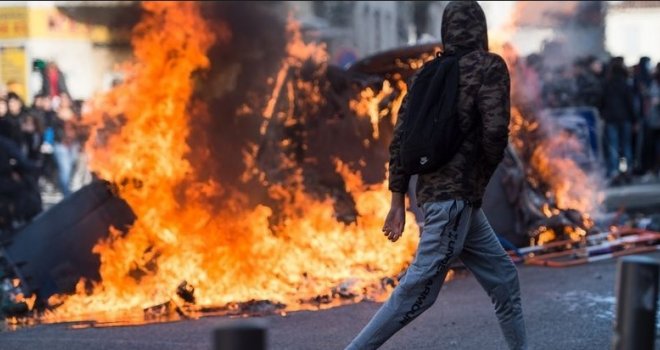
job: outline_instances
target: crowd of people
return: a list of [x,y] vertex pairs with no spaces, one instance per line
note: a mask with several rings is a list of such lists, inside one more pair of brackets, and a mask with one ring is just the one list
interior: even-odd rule
[[518,67],[525,89],[521,89],[522,98],[535,110],[550,108],[581,107],[590,106],[598,110],[603,127],[601,136],[603,168],[608,179],[614,180],[635,175],[650,179],[660,179],[660,62],[654,68],[649,57],[642,57],[637,64],[631,67],[626,66],[623,57],[612,57],[607,61],[603,61],[594,56],[581,57],[572,61],[572,65],[558,64],[545,64],[543,55],[531,54]]
[[0,231],[29,220],[42,210],[41,193],[45,185],[50,184],[65,196],[71,193],[71,178],[80,153],[81,141],[77,127],[80,116],[80,106],[73,101],[67,90],[63,77],[57,66],[51,63],[44,68],[42,89],[33,99],[32,106],[27,106],[21,97],[15,92],[4,89],[0,93]]
[[[613,57],[606,62],[592,56],[575,59],[572,65],[556,64],[548,54],[533,54],[516,61],[512,73],[525,88],[513,90],[520,94],[516,99],[534,110],[582,106],[590,106],[598,110],[603,126],[602,135],[602,158],[606,176],[611,180],[632,174],[660,179],[660,62],[654,68],[649,57],[642,57],[636,65],[627,68],[622,57]],[[40,193],[47,184],[67,196],[71,191],[72,176],[79,159],[82,140],[79,128],[80,104],[73,101],[69,94],[63,74],[53,62],[40,66],[42,81],[40,91],[29,107],[16,92],[0,88],[0,231],[13,224],[27,221],[40,212],[42,208]]]

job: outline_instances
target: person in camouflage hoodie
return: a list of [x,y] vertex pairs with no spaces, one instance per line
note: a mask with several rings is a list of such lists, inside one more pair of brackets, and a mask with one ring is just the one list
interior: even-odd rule
[[[459,257],[493,300],[497,318],[509,349],[527,349],[526,331],[523,316],[517,271],[509,256],[502,247],[481,208],[481,202],[487,184],[503,156],[508,142],[510,111],[510,80],[506,64],[501,57],[488,51],[487,26],[485,16],[480,6],[474,1],[456,1],[448,4],[443,14],[442,39],[445,52],[469,52],[459,59],[459,74],[458,115],[461,130],[468,134],[458,152],[449,163],[431,173],[419,175],[416,192],[418,202],[424,212],[424,224],[416,256],[391,296],[346,349],[376,349],[399,330],[430,307],[436,299],[452,262]],[[403,169],[400,158],[400,147],[405,100],[399,114],[390,148],[389,187],[392,193],[392,204],[383,228],[384,235],[394,243],[402,236],[405,222],[405,208],[404,199],[410,177]]]

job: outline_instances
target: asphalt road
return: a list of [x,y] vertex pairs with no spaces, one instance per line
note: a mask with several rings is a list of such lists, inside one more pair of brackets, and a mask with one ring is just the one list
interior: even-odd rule
[[[564,269],[523,266],[519,268],[530,347],[537,350],[563,350],[610,349],[614,311],[615,261],[612,260]],[[505,349],[489,299],[471,275],[448,282],[433,307],[386,343],[383,349]],[[227,318],[217,317],[170,323],[131,327],[72,329],[65,325],[45,325],[0,334],[0,349],[64,349],[68,350],[87,349],[212,349],[211,333],[219,324],[230,322]],[[270,316],[263,319],[268,325],[269,349],[342,349],[377,310],[379,304],[367,302],[323,311],[290,313],[286,316]],[[652,254],[655,258],[660,259],[660,254]]]

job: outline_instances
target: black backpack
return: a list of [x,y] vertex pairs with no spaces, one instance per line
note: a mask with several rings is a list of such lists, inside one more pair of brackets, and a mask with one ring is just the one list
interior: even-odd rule
[[457,109],[459,74],[459,67],[458,60],[468,52],[454,54],[442,54],[424,65],[414,81],[409,92],[404,118],[400,153],[403,169],[409,175],[429,173],[438,169],[449,162],[458,151],[466,136],[460,129]]

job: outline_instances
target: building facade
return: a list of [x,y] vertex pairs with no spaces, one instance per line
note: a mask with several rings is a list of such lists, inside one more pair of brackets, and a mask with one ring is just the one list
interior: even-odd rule
[[607,12],[606,21],[606,46],[609,52],[615,56],[623,56],[627,65],[636,64],[641,56],[649,56],[653,62],[660,62],[660,47],[657,36],[660,31],[660,1],[617,1],[610,4]]
[[297,17],[302,23],[309,37],[323,41],[327,43],[332,63],[345,66],[358,59],[372,54],[408,44],[414,36],[413,17],[414,3],[401,1],[325,1],[321,2],[309,1],[289,2]]
[[[29,101],[41,90],[42,79],[36,67],[36,62],[54,62],[63,73],[69,92],[74,99],[87,99],[94,93],[107,87],[111,83],[115,64],[130,56],[129,34],[125,32],[120,40],[116,30],[111,30],[105,26],[85,24],[72,19],[61,11],[62,6],[67,6],[68,2],[40,1],[2,1],[0,5],[0,85],[18,93],[24,100]],[[115,45],[117,40],[123,41],[120,45]],[[73,7],[75,2],[70,2]]]

